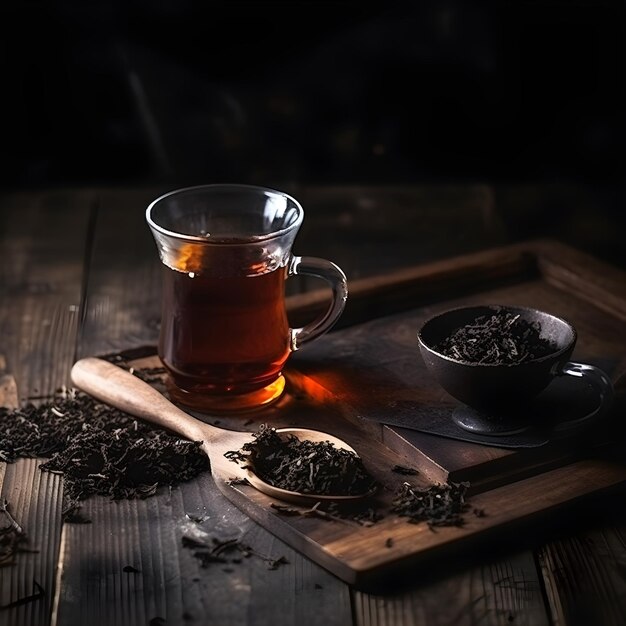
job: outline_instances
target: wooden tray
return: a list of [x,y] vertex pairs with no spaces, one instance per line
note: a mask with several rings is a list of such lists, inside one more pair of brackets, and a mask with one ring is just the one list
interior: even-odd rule
[[[410,459],[434,480],[471,481],[474,490],[483,490],[565,462],[580,450],[575,439],[550,441],[545,445],[514,450],[429,435],[429,422],[439,422],[463,406],[433,382],[417,350],[417,331],[428,317],[440,311],[467,304],[498,304],[528,306],[548,311],[571,321],[580,334],[572,359],[601,366],[620,387],[626,367],[626,280],[623,274],[561,244],[543,241],[488,251],[361,282],[353,286],[343,331],[332,333],[292,357],[291,367],[296,369],[302,385],[324,387],[334,399],[350,408],[345,414],[391,448]],[[559,421],[585,414],[598,400],[574,381],[560,380],[550,386],[542,411],[551,410]],[[603,433],[585,433],[586,445],[591,434],[602,445]],[[406,422],[409,428],[395,426]],[[577,408],[576,404],[591,404]]]
[[[513,527],[546,519],[559,509],[592,494],[599,494],[626,484],[626,468],[622,451],[603,447],[541,447],[541,451],[509,450],[443,438],[408,429],[383,425],[379,420],[381,412],[389,414],[401,400],[437,405],[452,402],[422,371],[415,336],[420,321],[437,310],[470,302],[513,304],[537,307],[570,319],[580,332],[574,358],[603,362],[620,392],[626,366],[626,282],[624,274],[560,244],[544,241],[501,248],[353,283],[347,307],[339,328],[291,357],[288,370],[289,392],[279,404],[242,422],[242,418],[218,418],[221,426],[252,430],[262,422],[278,426],[295,424],[325,430],[344,438],[358,450],[371,471],[386,486],[373,504],[387,516],[372,526],[305,516],[284,516],[271,506],[275,501],[247,486],[220,484],[222,491],[252,518],[345,581],[359,587],[371,589],[387,581],[390,575],[460,552]],[[395,488],[406,478],[391,471],[395,464],[411,465],[420,471],[409,481],[423,487],[437,482],[471,480],[470,508],[485,512],[483,517],[467,513],[465,526],[430,529],[425,523],[413,524],[388,512]],[[303,322],[325,305],[323,293],[290,298],[290,317],[294,325]],[[158,364],[155,356],[132,360],[134,367],[152,367]],[[411,384],[416,374],[423,376],[419,385]],[[623,400],[618,394],[617,413]]]

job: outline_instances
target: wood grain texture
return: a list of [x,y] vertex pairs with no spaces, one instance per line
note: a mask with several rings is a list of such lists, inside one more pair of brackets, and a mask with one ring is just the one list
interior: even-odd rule
[[[71,192],[60,190],[50,193],[12,193],[0,198],[0,242],[4,255],[0,271],[0,351],[4,356],[4,364],[18,385],[4,378],[5,399],[12,405],[27,401],[32,396],[47,397],[68,381],[69,370],[74,358],[74,347],[80,312],[83,260],[89,228],[90,213],[94,198],[92,192]],[[1,603],[13,602],[37,592],[34,580],[45,590],[45,596],[1,613],[7,624],[45,625],[49,623],[54,599],[57,562],[61,532],[62,490],[60,476],[40,472],[38,460],[20,460],[5,468],[1,495],[9,501],[12,511],[29,538],[29,543],[37,552],[20,554],[14,567],[2,569]]]
[[33,395],[41,396],[52,393],[63,383],[69,382],[69,370],[74,358],[74,340],[80,316],[83,263],[91,213],[95,200],[94,193],[87,191],[79,193],[60,190],[53,193],[30,194],[18,193],[3,196],[0,200],[0,216],[19,215],[19,219],[7,221],[0,232],[0,240],[5,257],[0,269],[1,300],[0,305],[0,327],[2,331],[0,350],[5,356],[7,369],[16,378],[22,401]]
[[38,624],[49,624],[55,590],[57,560],[61,531],[62,489],[61,476],[39,470],[40,460],[36,459],[22,459],[6,466],[2,482],[0,496],[9,502],[12,513],[27,535],[29,552],[19,553],[15,565],[2,569],[0,580],[0,605],[5,605],[26,598],[38,592],[37,582],[44,591],[44,595],[37,599],[4,611],[0,615],[7,625]]
[[[355,620],[358,626],[392,626],[400,623],[406,626],[443,626],[452,624],[460,626],[479,624],[489,626],[498,626],[511,623],[526,626],[541,626],[550,624],[543,598],[541,584],[532,553],[522,552],[460,571],[454,576],[433,575],[430,570],[420,571],[416,576],[411,589],[384,595],[370,595],[354,591]],[[441,601],[444,597],[453,601]]]
[[601,527],[595,525],[575,535],[569,533],[563,537],[549,542],[538,550],[538,557],[544,579],[553,625],[567,625],[600,624],[608,626],[617,626],[626,623],[626,527],[624,523],[623,506],[618,502],[622,515]]
[[97,189],[97,212],[88,260],[88,278],[84,295],[83,314],[77,350],[77,357],[108,353],[140,346],[144,343],[156,343],[159,328],[161,285],[160,264],[155,244],[145,221],[145,210],[150,201],[159,195],[162,190],[152,189],[124,190],[120,189]]

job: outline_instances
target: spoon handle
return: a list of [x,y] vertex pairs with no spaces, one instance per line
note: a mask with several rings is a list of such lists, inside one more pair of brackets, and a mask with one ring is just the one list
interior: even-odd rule
[[103,402],[141,419],[165,428],[191,440],[197,441],[210,438],[212,427],[183,412],[168,400],[159,392],[148,384],[127,371],[111,363],[95,357],[87,357],[76,362],[71,371],[71,380],[76,387]]

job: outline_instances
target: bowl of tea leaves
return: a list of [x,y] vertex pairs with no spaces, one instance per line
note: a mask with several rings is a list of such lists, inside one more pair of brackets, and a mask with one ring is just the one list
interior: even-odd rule
[[600,394],[600,405],[606,407],[612,398],[612,384],[607,375],[595,366],[569,362],[577,340],[577,332],[571,323],[547,312],[525,307],[493,305],[459,307],[438,313],[424,323],[417,334],[421,355],[430,374],[453,397],[472,408],[487,411],[517,406],[530,400],[547,387],[556,376],[567,375],[585,378]]

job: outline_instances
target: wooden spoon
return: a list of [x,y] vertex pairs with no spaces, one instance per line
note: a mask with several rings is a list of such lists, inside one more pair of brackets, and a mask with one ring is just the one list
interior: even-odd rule
[[[248,482],[261,492],[278,499],[298,504],[322,501],[352,501],[373,495],[373,490],[363,494],[341,496],[308,494],[278,488],[262,480],[250,469],[244,469],[224,456],[226,452],[240,449],[246,443],[254,440],[252,433],[227,430],[203,422],[187,414],[174,405],[155,389],[129,372],[109,362],[89,356],[76,362],[71,371],[71,380],[76,387],[103,402],[134,416],[172,431],[192,441],[202,441],[202,447],[209,458],[213,477],[227,483],[234,478],[247,478]],[[357,453],[342,440],[321,431],[299,428],[276,429],[278,433],[289,433],[302,440],[317,442],[327,441],[338,447]]]

